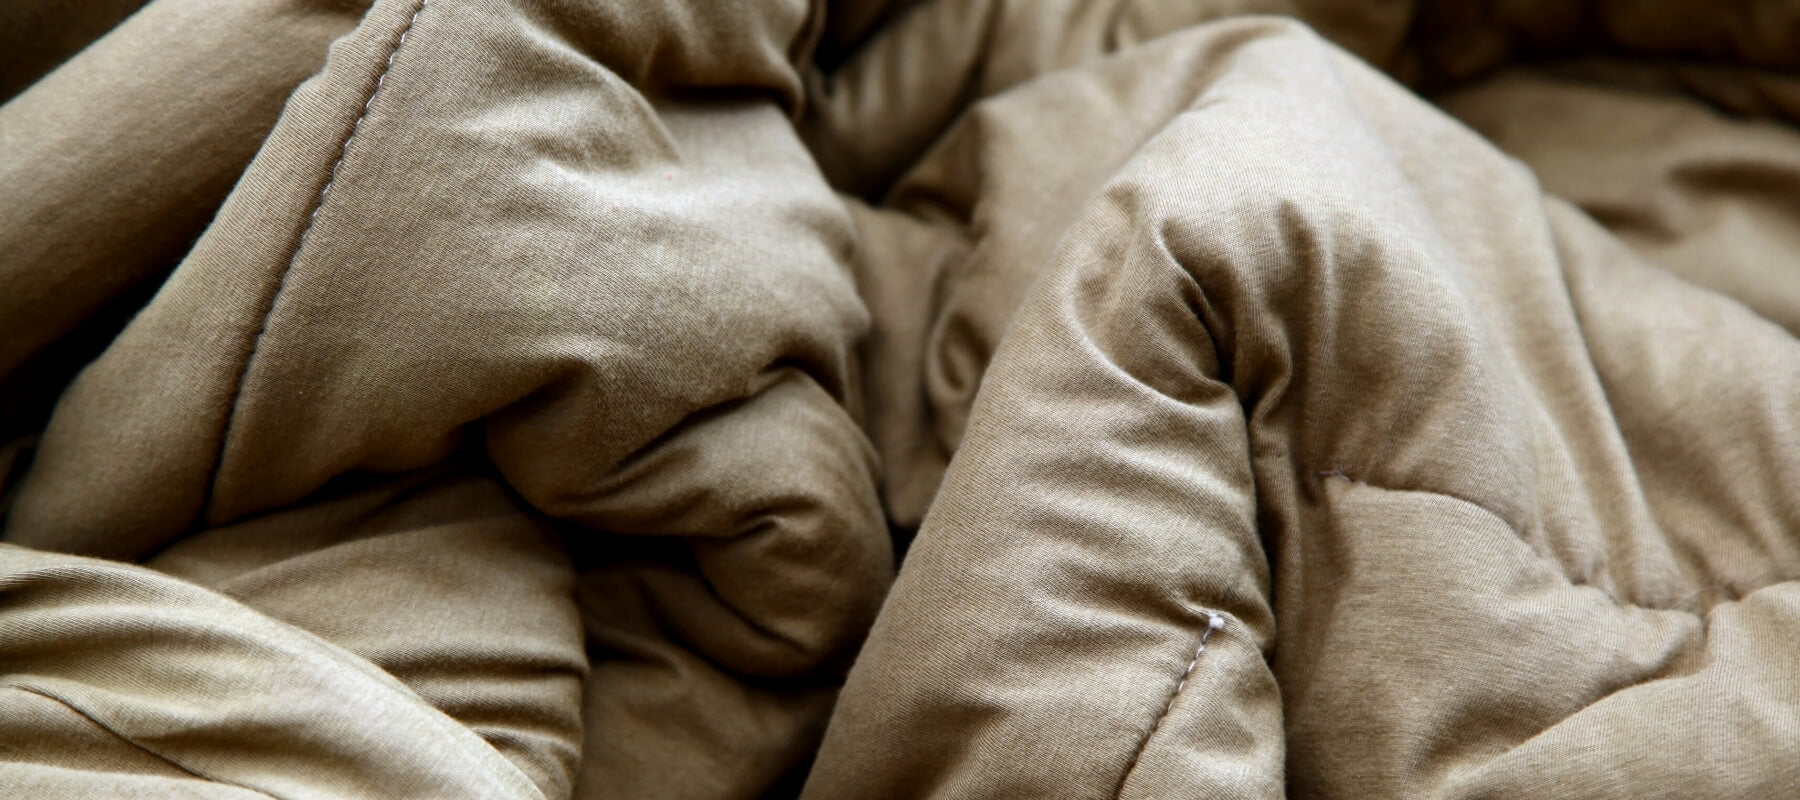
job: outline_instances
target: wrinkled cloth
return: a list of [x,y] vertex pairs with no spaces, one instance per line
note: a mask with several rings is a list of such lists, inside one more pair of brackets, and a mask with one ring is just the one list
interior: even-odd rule
[[363,797],[1793,797],[1800,785],[1800,243],[1800,11],[1781,3],[1345,3],[1316,0],[593,4],[535,0],[163,0],[99,3],[78,15],[30,0],[0,14],[0,533],[0,786],[24,796]]
[[[417,714],[450,715],[524,777],[419,741],[411,759],[467,761],[466,774],[428,780],[382,774],[383,752],[339,765],[345,777],[302,790],[283,781],[306,765],[262,764],[216,780],[280,796],[659,796],[752,791],[784,779],[819,734],[834,690],[892,575],[892,547],[875,490],[873,452],[855,422],[853,347],[868,321],[848,267],[852,226],[787,120],[800,91],[793,53],[769,43],[815,36],[805,4],[671,17],[543,4],[449,2],[243,4],[178,0],[153,4],[6,106],[3,139],[32,149],[7,165],[52,187],[18,186],[2,239],[39,244],[7,251],[4,325],[50,337],[113,288],[86,275],[103,268],[119,282],[158,280],[150,247],[129,268],[107,257],[63,192],[106,204],[45,164],[59,157],[130,197],[115,231],[131,243],[131,222],[198,238],[114,339],[59,395],[9,507],[5,537],[12,546],[141,562],[328,640],[409,687]],[[89,88],[136,112],[164,114],[178,98],[252,116],[237,94],[272,101],[259,146],[241,151],[224,119],[168,136],[163,127],[118,118],[119,131],[74,127],[32,104],[67,106]],[[115,613],[96,591],[84,612],[50,627],[23,619],[5,635],[66,655],[106,645],[83,621]],[[143,739],[105,708],[57,698],[199,779],[216,774],[180,750]],[[248,691],[202,716],[165,722],[221,736],[259,717],[257,694]],[[180,44],[209,25],[237,27],[208,42],[260,67],[236,71]],[[147,91],[126,95],[82,70],[108,71],[122,49]],[[5,669],[25,687],[63,676],[57,662],[23,657]],[[222,651],[217,681],[270,681],[257,662]],[[404,746],[411,722],[371,712],[366,735]],[[211,217],[188,197],[222,174],[236,182]],[[26,773],[67,769],[30,748],[5,768]],[[99,138],[132,173],[78,157]],[[128,668],[150,656],[120,660],[106,679],[157,687]],[[304,58],[319,72],[304,80],[277,67]],[[338,704],[336,695],[295,693],[309,704]],[[170,176],[156,169],[166,159],[194,165]],[[230,46],[248,37],[277,55]],[[271,633],[256,648],[287,647]]]

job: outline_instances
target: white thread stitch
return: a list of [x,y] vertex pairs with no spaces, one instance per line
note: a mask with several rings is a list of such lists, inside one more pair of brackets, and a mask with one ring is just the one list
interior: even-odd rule
[[384,86],[386,74],[391,70],[394,60],[420,14],[431,0],[421,0],[410,17],[387,56],[386,61],[360,112],[340,147],[340,151],[330,170],[327,180],[320,190],[319,196],[310,215],[307,227],[301,234],[288,267],[290,270],[297,259],[306,237],[310,232],[338,175],[339,170],[347,155],[349,146],[359,132],[361,123],[371,109],[373,101]]
[[1213,612],[1208,612],[1207,626],[1202,632],[1199,642],[1192,658],[1185,668],[1177,685],[1163,708],[1144,737],[1122,775],[1116,796],[1122,793],[1125,783],[1134,769],[1144,750],[1172,709],[1174,703],[1184,689],[1205,650],[1208,642],[1213,634],[1226,626],[1227,622],[1223,615]]
[[1203,632],[1199,643],[1193,657],[1188,664],[1175,690],[1172,694],[1151,730],[1152,736],[1163,719],[1172,709],[1173,704],[1184,688],[1205,649],[1207,642],[1213,633],[1223,628],[1226,624],[1223,616],[1215,613],[1209,613],[1208,626]]

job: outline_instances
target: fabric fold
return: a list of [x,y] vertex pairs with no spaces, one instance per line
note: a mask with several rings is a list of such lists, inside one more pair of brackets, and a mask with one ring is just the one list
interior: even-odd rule
[[107,0],[51,20],[51,3],[26,0],[0,18],[0,479],[0,787],[32,796],[686,798],[1367,797],[1778,798],[1795,794],[1800,682],[1790,677],[1800,564],[1800,205],[1798,9],[1780,0],[1538,3],[1441,0],[929,0],[579,3],[562,0]]
[[[1217,66],[1086,204],[1003,333],[939,493],[844,691],[807,791],[817,797],[1165,796],[1480,797],[1549,791],[1533,764],[1555,759],[1556,793],[1579,797],[1775,796],[1794,779],[1780,752],[1799,700],[1779,673],[1783,641],[1786,590],[1800,573],[1792,538],[1793,393],[1800,357],[1792,336],[1736,302],[1670,277],[1541,187],[1522,166],[1367,66],[1292,23],[1233,21],[1170,38],[1163,53],[1219,52]],[[1620,765],[1634,754],[1711,751],[1715,728],[1664,725],[1669,708],[1753,707],[1754,730],[1730,757],[1640,773]],[[1597,747],[1608,724],[1634,732],[1631,747]],[[1748,387],[1725,388],[1726,375],[1758,376]],[[1228,622],[1209,640],[1209,613]]]

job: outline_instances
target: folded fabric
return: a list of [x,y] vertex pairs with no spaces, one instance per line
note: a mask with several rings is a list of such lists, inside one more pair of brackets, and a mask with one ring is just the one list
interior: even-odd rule
[[[1072,95],[1096,75],[1209,75],[1085,205],[995,352],[951,469],[846,688],[808,788],[810,796],[1777,797],[1800,780],[1789,754],[1800,729],[1791,632],[1800,619],[1800,505],[1790,489],[1800,477],[1800,342],[1747,307],[1653,269],[1566,203],[1544,197],[1529,172],[1453,121],[1292,23],[1249,20],[1168,36],[1079,75],[1047,78],[983,110],[1029,129],[1036,98]],[[1794,275],[1764,260],[1764,280]]]
[[1790,797],[1800,790],[1800,643],[1800,131],[1800,11],[1780,2],[1571,3],[1037,0],[609,4],[534,0],[119,0],[71,12],[28,0],[0,14],[0,796],[691,798],[1214,797]]
[[[25,547],[136,561],[201,578],[260,612],[304,626],[398,677],[512,761],[548,797],[600,791],[636,796],[753,791],[785,777],[821,731],[832,694],[891,577],[892,548],[875,493],[873,453],[856,423],[852,350],[867,321],[847,268],[851,225],[783,112],[800,101],[794,53],[770,43],[810,36],[805,4],[748,5],[732,13],[414,0],[376,3],[293,95],[210,223],[149,301],[59,398],[6,517],[6,541]],[[195,77],[205,102],[231,104],[234,80],[280,99],[279,76],[251,73],[208,82],[219,65],[177,45],[187,21],[311,57],[324,40],[291,36],[293,12],[340,20],[346,9],[328,2],[237,11],[237,4],[159,0],[6,107],[9,142],[48,128],[73,151],[110,144],[151,178],[157,158],[192,158],[208,176],[235,167],[216,130],[198,126],[199,153],[157,130],[79,128],[38,110],[40,104],[78,115],[80,93],[61,93],[84,70],[132,113],[159,113],[185,86],[155,83],[144,95],[118,95],[109,55],[128,49],[139,72]],[[60,197],[20,187],[6,236],[49,245],[11,253],[4,275],[33,291],[4,294],[7,320],[49,337],[63,320],[38,311],[68,283],[101,295],[69,262],[39,254],[86,246],[88,214],[64,220]],[[553,560],[524,546],[546,525],[582,558]],[[58,769],[56,748],[29,748],[12,770]],[[395,484],[466,462],[443,481],[393,497]],[[13,662],[7,672],[58,679],[62,662]],[[373,774],[348,795],[402,793]],[[57,171],[8,157],[12,168],[55,184]],[[142,217],[153,222],[182,198],[149,198]],[[412,758],[467,760],[420,740]],[[533,570],[529,584],[508,586],[511,569]],[[172,751],[177,768],[212,774]],[[363,509],[341,520],[333,501]],[[140,679],[148,703],[163,689]]]

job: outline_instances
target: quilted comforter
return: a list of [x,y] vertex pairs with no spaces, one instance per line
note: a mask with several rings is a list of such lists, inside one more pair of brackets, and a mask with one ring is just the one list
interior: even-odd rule
[[1800,8],[1781,0],[1630,2],[1227,0],[646,1],[471,0],[17,0],[0,14],[0,797],[262,798],[1795,798],[1800,781]]

